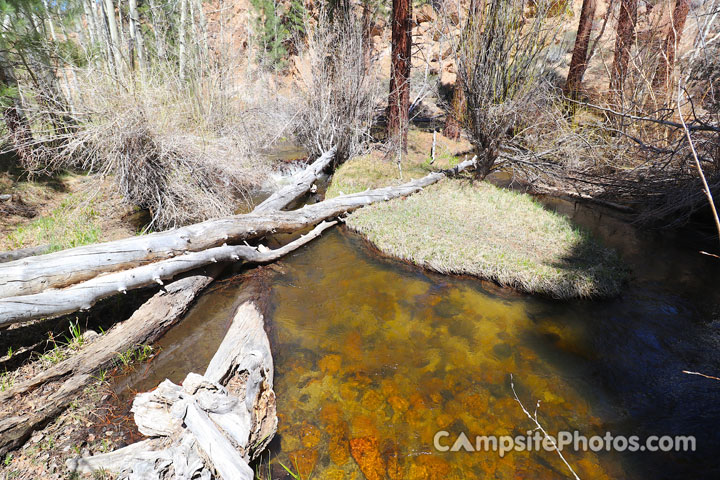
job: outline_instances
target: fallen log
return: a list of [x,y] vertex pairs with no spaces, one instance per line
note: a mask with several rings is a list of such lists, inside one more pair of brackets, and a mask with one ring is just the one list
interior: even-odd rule
[[[5,392],[0,393],[0,405],[10,406],[12,399],[20,395],[26,396],[42,386],[44,391],[37,403],[42,406],[29,414],[13,415],[8,411],[0,423],[0,456],[24,443],[36,429],[41,428],[58,415],[94,380],[93,374],[113,364],[118,353],[122,353],[138,345],[154,343],[172,326],[183,317],[195,297],[214,280],[222,269],[222,265],[213,265],[208,272],[176,280],[143,304],[128,320],[113,327],[109,332],[80,353],[52,367]],[[288,203],[295,199],[290,195],[282,195]],[[276,200],[272,205],[282,208],[286,207]],[[269,254],[279,255],[281,250],[275,250]],[[322,169],[317,169],[318,175]],[[312,238],[306,237],[306,242]]]
[[320,235],[324,230],[338,222],[322,222],[308,233],[282,247],[272,250],[243,245],[215,247],[204,251],[188,253],[166,260],[123,271],[102,275],[82,283],[60,290],[51,289],[35,294],[0,299],[0,327],[33,319],[56,316],[90,308],[98,301],[121,292],[157,284],[163,285],[164,281],[171,280],[176,275],[218,262],[229,262],[241,260],[257,264],[271,262],[296,249]]
[[261,203],[252,212],[257,213],[282,210],[309,191],[325,169],[330,165],[334,158],[336,153],[336,147],[334,147],[326,152],[307,168],[293,175],[290,184],[276,192]]
[[132,409],[139,430],[150,438],[106,454],[68,460],[67,465],[72,473],[89,473],[101,469],[118,474],[120,478],[210,478],[210,472],[215,471],[224,479],[253,480],[254,474],[248,463],[259,455],[273,437],[277,427],[275,396],[273,390],[273,367],[269,342],[264,331],[263,318],[252,302],[245,302],[237,310],[230,329],[203,376],[190,372],[180,387],[166,380],[151,392],[139,394],[134,400]]
[[[157,293],[146,302],[127,320],[114,326],[103,336],[96,339],[78,354],[53,366],[32,378],[0,394],[0,410],[5,418],[0,423],[0,456],[24,443],[31,434],[61,413],[94,379],[93,375],[101,369],[110,367],[117,359],[117,355],[143,344],[150,344],[156,341],[186,313],[195,297],[216,278],[221,269],[213,266],[208,272],[183,278],[174,282],[165,289]],[[30,413],[12,416],[12,399],[21,395],[25,398],[41,386],[46,386],[35,403],[42,406]]]
[[105,243],[86,246],[11,262],[0,264],[0,299],[37,293],[49,288],[63,287],[93,278],[102,273],[123,270],[174,257],[185,252],[197,252],[227,244],[260,238],[269,234],[296,231],[376,202],[409,195],[449,175],[454,175],[471,167],[476,163],[474,158],[450,169],[431,173],[424,177],[401,185],[387,187],[336,197],[292,211],[272,211],[240,215],[208,221],[177,229]]

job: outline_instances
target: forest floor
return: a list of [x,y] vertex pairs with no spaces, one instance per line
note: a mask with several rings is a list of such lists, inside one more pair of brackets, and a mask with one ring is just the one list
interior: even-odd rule
[[123,238],[136,234],[146,220],[142,212],[124,203],[109,180],[78,173],[64,172],[48,176],[37,176],[30,178],[17,169],[10,166],[10,159],[0,159],[0,194],[11,194],[11,200],[0,202],[0,251],[12,250],[49,244],[51,251],[87,244]]
[[[114,393],[107,381],[98,378],[96,382],[86,388],[71,404],[67,409],[42,429],[35,432],[23,446],[7,454],[0,461],[0,479],[7,480],[84,478],[67,470],[64,462],[69,459],[109,452],[126,445],[137,439],[126,438],[124,423],[131,422],[131,418],[115,417],[114,410],[115,406],[112,400]],[[101,479],[109,479],[113,476],[98,471],[92,478]]]
[[[602,246],[589,233],[575,227],[567,218],[547,210],[529,195],[497,187],[488,182],[475,182],[468,178],[445,180],[409,197],[368,206],[353,213],[347,220],[347,225],[362,234],[382,252],[441,273],[468,274],[486,279],[527,292],[560,299],[614,296],[619,293],[625,273],[616,254]],[[338,169],[328,190],[328,197],[398,183],[423,176],[433,169],[450,167],[464,159],[465,145],[450,141],[439,135],[436,147],[436,161],[431,165],[429,154],[433,133],[412,131],[409,137],[408,153],[400,170],[392,159],[384,159],[381,151],[348,161]]]
[[[108,452],[138,440],[132,435],[140,435],[126,425],[134,425],[125,405],[119,404],[111,384],[113,378],[135,369],[140,369],[153,358],[155,350],[147,345],[140,345],[136,349],[117,353],[112,367],[95,371],[90,382],[62,413],[34,432],[24,445],[0,458],[0,480],[21,479],[55,479],[80,478],[68,471],[64,463],[67,459]],[[105,301],[89,311],[47,320],[43,320],[14,325],[3,331],[0,337],[0,392],[6,391],[87,350],[115,324],[129,317],[135,309],[151,296],[152,292],[130,293],[127,298]],[[57,386],[49,382],[34,390],[7,400],[0,405],[0,418],[33,415]],[[105,474],[98,474],[93,478],[112,478]]]

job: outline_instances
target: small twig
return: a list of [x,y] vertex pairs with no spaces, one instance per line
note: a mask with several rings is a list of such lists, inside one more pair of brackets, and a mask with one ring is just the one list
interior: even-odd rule
[[697,169],[703,185],[703,191],[708,200],[715,222],[719,237],[720,239],[720,218],[716,209],[713,197],[708,184],[692,140],[690,132],[682,114],[681,107],[682,93],[683,91],[680,82],[678,82],[678,115],[688,141],[695,163]]
[[[703,377],[709,379],[720,381],[720,378],[713,376],[704,374],[699,372],[695,372],[684,370],[681,372],[683,373],[691,375],[695,375]],[[701,253],[706,253],[704,252],[703,252]]]
[[553,437],[549,435],[539,422],[537,418],[537,409],[541,402],[538,400],[534,414],[535,415],[531,415],[520,400],[514,388],[513,375],[510,373],[511,387],[515,399],[521,407],[526,416],[536,425],[536,429],[543,433],[544,437],[549,440],[559,457],[570,471],[576,480],[580,480],[579,476],[575,472],[562,454]]

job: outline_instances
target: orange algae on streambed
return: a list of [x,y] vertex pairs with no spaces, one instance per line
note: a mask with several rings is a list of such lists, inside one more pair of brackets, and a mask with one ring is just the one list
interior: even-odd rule
[[[433,447],[437,431],[449,432],[440,443],[449,446],[463,432],[475,443],[475,435],[525,435],[534,427],[513,397],[508,377],[513,373],[517,391],[526,407],[533,411],[537,400],[541,400],[538,418],[549,432],[576,431],[588,436],[600,433],[600,421],[594,415],[587,392],[577,392],[551,360],[541,358],[542,345],[548,342],[571,356],[577,354],[581,327],[571,322],[537,320],[532,311],[548,307],[549,302],[486,287],[477,281],[429,274],[419,269],[372,258],[365,249],[348,247],[357,238],[334,232],[284,261],[285,272],[277,274],[273,287],[271,333],[275,362],[279,420],[278,440],[274,444],[276,458],[304,478],[361,479],[565,478],[570,473],[554,451],[513,451],[502,458],[495,452],[442,452]],[[618,460],[611,453],[563,452],[581,478],[618,478],[624,474]]]

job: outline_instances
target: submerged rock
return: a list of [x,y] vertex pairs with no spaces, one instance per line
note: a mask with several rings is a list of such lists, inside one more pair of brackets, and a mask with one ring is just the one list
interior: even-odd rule
[[353,458],[358,465],[361,471],[367,480],[382,480],[385,478],[386,466],[380,451],[377,437],[361,437],[359,438],[354,438],[350,440],[350,451]]

